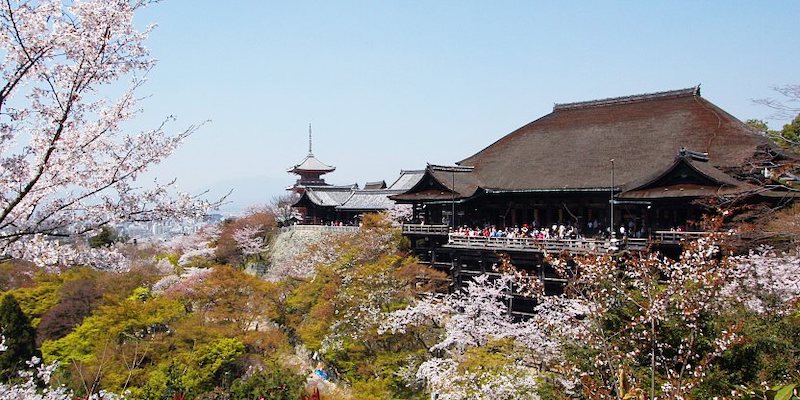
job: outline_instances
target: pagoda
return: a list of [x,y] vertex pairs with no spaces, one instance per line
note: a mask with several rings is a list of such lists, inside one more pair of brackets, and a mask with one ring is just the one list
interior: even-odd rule
[[288,187],[287,190],[300,194],[304,192],[306,187],[322,187],[329,186],[321,176],[324,174],[334,171],[335,167],[327,165],[318,160],[313,154],[312,147],[312,135],[311,124],[309,124],[308,153],[306,157],[300,162],[287,170],[288,173],[299,175],[299,177],[293,186]]

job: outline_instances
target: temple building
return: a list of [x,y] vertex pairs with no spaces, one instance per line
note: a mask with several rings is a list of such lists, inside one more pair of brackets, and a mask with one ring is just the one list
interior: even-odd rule
[[699,87],[680,90],[555,105],[552,112],[512,132],[454,166],[428,165],[422,178],[409,191],[390,197],[396,201],[413,205],[415,221],[430,224],[509,227],[569,224],[589,234],[624,227],[630,233],[642,236],[659,229],[693,230],[703,211],[692,202],[702,198],[730,198],[746,196],[775,203],[789,200],[793,194],[779,188],[769,188],[763,185],[768,173],[790,157],[776,148],[762,135],[701,96]]
[[[797,161],[797,156],[780,151],[765,137],[701,96],[699,87],[679,90],[555,105],[552,112],[498,139],[487,147],[453,165],[428,164],[419,180],[407,191],[389,197],[398,202],[413,205],[413,222],[403,225],[403,234],[410,239],[412,249],[422,262],[447,272],[454,288],[477,275],[498,273],[494,268],[505,260],[542,280],[546,293],[560,293],[565,281],[544,260],[544,253],[601,254],[618,251],[656,249],[677,257],[681,241],[706,235],[698,222],[715,200],[718,206],[733,203],[774,207],[790,203],[798,192],[786,189],[781,180],[785,165]],[[510,287],[509,306],[513,313],[523,315],[530,312],[536,300],[514,292]]]
[[312,150],[312,133],[311,126],[309,123],[308,152],[306,157],[300,162],[287,170],[288,173],[299,175],[294,185],[286,189],[299,194],[304,192],[306,188],[313,187],[325,187],[329,186],[321,176],[334,171],[335,167],[324,164],[315,157]]
[[299,212],[301,216],[301,222],[305,224],[334,224],[357,225],[363,213],[385,211],[394,207],[396,202],[388,197],[405,192],[415,185],[422,176],[424,171],[401,171],[400,176],[389,186],[383,181],[367,182],[362,190],[357,184],[345,185],[334,185],[326,183],[321,176],[326,173],[333,172],[335,167],[324,164],[313,155],[311,126],[309,125],[309,141],[308,154],[301,162],[286,171],[300,176],[294,184],[286,189],[299,195],[298,199],[293,205]]
[[363,189],[359,189],[358,185],[340,186],[308,187],[293,206],[304,211],[303,223],[312,224],[332,224],[358,225],[362,214],[372,212],[380,212],[392,209],[397,203],[389,197],[400,194],[410,189],[423,175],[424,171],[420,170],[408,171],[402,170],[398,178],[389,187],[383,182],[368,182]]

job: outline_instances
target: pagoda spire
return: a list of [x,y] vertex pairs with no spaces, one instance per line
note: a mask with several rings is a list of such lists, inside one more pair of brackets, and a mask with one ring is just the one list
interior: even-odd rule
[[312,127],[310,122],[309,124],[309,147],[308,154],[309,156],[313,156],[312,147]]

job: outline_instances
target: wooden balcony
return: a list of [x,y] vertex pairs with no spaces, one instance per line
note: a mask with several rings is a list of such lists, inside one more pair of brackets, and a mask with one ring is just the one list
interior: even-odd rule
[[467,236],[459,234],[450,234],[448,244],[444,247],[463,249],[482,249],[508,251],[560,253],[564,251],[577,254],[600,254],[622,250],[644,250],[648,244],[648,240],[644,239],[610,240],[586,239],[544,239],[497,237]]
[[450,229],[448,225],[433,225],[411,224],[402,224],[402,233],[405,235],[423,235],[444,236],[448,236]]

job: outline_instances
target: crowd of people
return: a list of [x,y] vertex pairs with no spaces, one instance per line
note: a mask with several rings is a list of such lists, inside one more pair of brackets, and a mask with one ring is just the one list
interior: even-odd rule
[[494,225],[481,228],[471,228],[467,226],[462,226],[455,230],[455,234],[474,237],[494,237],[517,238],[532,238],[541,240],[550,239],[580,239],[581,237],[578,229],[571,225],[565,225],[561,224],[548,227],[535,227],[534,225],[524,224],[520,226],[502,228],[498,228]]
[[[604,226],[597,220],[587,222],[582,229],[571,223],[561,223],[543,227],[536,223],[518,225],[499,228],[494,225],[485,225],[481,227],[471,227],[464,225],[457,228],[453,233],[459,235],[473,237],[479,237],[526,238],[541,240],[561,240],[591,238],[610,238],[610,228]],[[615,236],[620,238],[625,237],[643,238],[647,236],[647,230],[643,223],[638,225],[633,221],[622,221],[615,229]]]

